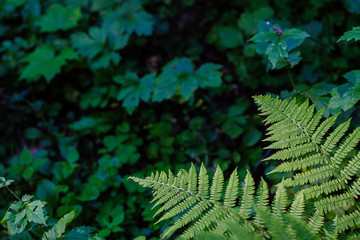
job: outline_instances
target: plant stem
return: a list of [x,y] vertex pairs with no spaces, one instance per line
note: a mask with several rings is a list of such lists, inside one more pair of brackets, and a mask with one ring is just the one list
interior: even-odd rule
[[290,68],[291,67],[287,67],[288,75],[290,79],[290,81],[294,89],[295,93],[299,93],[298,92],[295,85],[292,75]]
[[6,189],[19,201],[24,202],[7,186],[6,186]]

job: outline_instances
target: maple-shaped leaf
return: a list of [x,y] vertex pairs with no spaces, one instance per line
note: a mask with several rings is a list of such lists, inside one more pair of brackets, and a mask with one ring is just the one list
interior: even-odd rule
[[124,86],[120,91],[117,97],[118,100],[124,100],[122,105],[127,111],[127,112],[131,114],[139,104],[141,100],[148,102],[151,96],[152,91],[154,86],[154,82],[155,74],[153,73],[145,75],[141,79],[134,73],[129,72],[123,76],[115,76],[114,81]]
[[30,63],[22,70],[22,72],[20,76],[20,80],[25,79],[29,81],[38,80],[43,75],[48,82],[57,74],[60,73],[62,65],[65,65],[67,60],[73,60],[78,59],[78,55],[74,51],[72,48],[67,48],[63,49],[60,53],[56,55],[55,49],[50,46],[46,45],[37,49],[33,52],[26,56],[21,61],[26,62]]
[[[103,68],[107,68],[111,61],[115,64],[119,63],[121,56],[117,53],[112,50],[117,50],[125,46],[128,40],[128,36],[123,34],[118,33],[112,28],[108,29],[95,27],[89,28],[89,34],[82,32],[76,33],[71,35],[73,47],[75,47],[80,56],[86,57],[91,68],[96,69]],[[107,46],[107,39],[110,39],[111,47]]]
[[199,67],[195,73],[197,80],[198,78],[199,86],[203,88],[208,87],[219,87],[221,84],[221,78],[222,74],[219,70],[221,69],[221,65],[210,63],[205,63]]
[[192,97],[195,90],[199,87],[205,88],[206,87],[216,87],[221,85],[221,72],[217,71],[222,67],[219,65],[210,63],[206,63],[199,67],[198,71],[196,71],[190,59],[186,58],[179,59],[177,58],[172,61],[165,65],[166,66],[162,69],[162,73],[156,78],[155,82],[155,86],[153,95],[152,100],[156,102],[173,97],[178,91],[185,101]]
[[360,40],[360,27],[353,27],[352,30],[348,31],[343,34],[344,35],[340,37],[337,42],[344,40],[348,41],[353,40],[358,41],[356,40]]
[[89,34],[87,34],[83,32],[76,33],[71,35],[71,37],[73,45],[77,50],[80,56],[87,57],[88,59],[92,59],[104,49],[106,41],[106,33],[104,29],[96,27],[93,27],[89,29]]
[[41,32],[54,32],[58,30],[67,30],[72,28],[76,26],[78,22],[81,17],[81,11],[80,7],[76,8],[70,9],[65,8],[63,5],[56,3],[52,5],[51,5],[48,10],[47,10],[45,15],[41,16],[39,20],[35,24],[41,28]]
[[246,119],[244,115],[243,114],[246,109],[247,109],[248,106],[249,105],[240,99],[237,102],[237,104],[230,107],[227,115],[223,116],[225,121],[224,122],[222,126],[222,131],[226,133],[232,138],[237,138],[240,134],[244,132],[244,124],[246,123]]
[[153,30],[154,20],[153,16],[142,9],[140,0],[127,0],[115,11],[106,15],[104,18],[104,25],[108,25],[110,24],[117,23],[122,26],[125,31],[130,34],[134,32],[139,36],[143,35],[146,36],[150,36]]

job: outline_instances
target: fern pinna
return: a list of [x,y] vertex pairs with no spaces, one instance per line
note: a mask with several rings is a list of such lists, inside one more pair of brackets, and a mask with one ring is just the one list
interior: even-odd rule
[[[255,96],[255,101],[260,107],[261,115],[266,117],[264,121],[268,126],[266,141],[273,142],[267,147],[278,151],[264,160],[277,160],[282,162],[270,173],[279,173],[290,172],[292,176],[284,179],[278,186],[271,207],[267,207],[270,199],[266,182],[262,180],[255,195],[255,186],[252,176],[248,172],[240,192],[239,181],[236,170],[232,173],[223,194],[224,182],[224,176],[219,166],[214,174],[210,188],[208,174],[204,166],[201,166],[198,176],[193,164],[189,171],[182,170],[175,176],[171,173],[158,172],[144,179],[134,177],[130,178],[145,187],[153,188],[155,206],[160,206],[155,215],[163,214],[158,222],[178,216],[171,227],[166,230],[163,237],[169,237],[173,232],[181,233],[180,237],[186,239],[210,235],[215,239],[225,237],[238,240],[240,235],[248,236],[249,239],[263,239],[269,237],[273,239],[322,239],[357,239],[360,222],[360,207],[357,201],[360,195],[360,180],[357,175],[360,167],[360,153],[357,155],[355,148],[360,139],[360,128],[356,128],[352,133],[345,135],[350,125],[350,120],[334,127],[338,114],[323,121],[322,117],[324,109],[315,112],[315,105],[309,105],[308,101],[297,103],[295,99],[291,100],[282,100],[268,96]],[[287,195],[287,188],[292,188],[296,193],[291,204]],[[236,229],[232,227],[235,222],[238,226]],[[200,233],[206,231],[212,233]]]

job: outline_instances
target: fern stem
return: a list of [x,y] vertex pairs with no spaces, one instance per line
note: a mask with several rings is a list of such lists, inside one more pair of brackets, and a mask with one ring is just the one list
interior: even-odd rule
[[176,191],[180,191],[188,193],[190,195],[202,200],[202,201],[207,202],[225,210],[230,214],[243,221],[248,223],[265,234],[268,235],[269,235],[269,233],[261,227],[254,223],[255,222],[250,221],[239,214],[235,212],[231,211],[233,210],[220,204],[215,201],[209,200],[205,198],[204,197],[187,190],[187,189],[180,188],[176,186],[170,185],[166,183],[153,181],[154,180],[144,179],[144,180],[149,182],[153,184],[158,184],[172,188],[178,190]]
[[304,129],[290,116],[283,111],[279,109],[274,108],[270,103],[268,106],[281,113],[290,119],[296,126],[300,128],[300,130],[304,132],[315,146],[316,146],[316,148],[320,150],[322,155],[324,156],[327,161],[332,167],[334,171],[344,186],[346,190],[352,198],[358,210],[360,211],[360,207],[356,200],[356,199],[351,192],[349,188],[334,165],[330,160],[325,152],[314,140],[305,129]]

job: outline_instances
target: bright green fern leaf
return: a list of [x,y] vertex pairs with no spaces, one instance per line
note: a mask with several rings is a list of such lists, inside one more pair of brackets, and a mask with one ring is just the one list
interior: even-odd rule
[[[309,222],[315,232],[319,232],[322,227],[324,215],[329,212],[338,213],[342,211],[345,215],[339,215],[334,222],[337,233],[341,234],[346,230],[351,229],[360,221],[357,214],[360,210],[358,199],[360,195],[360,181],[356,180],[360,165],[359,160],[360,154],[356,154],[356,147],[360,139],[360,128],[357,128],[350,133],[347,132],[350,127],[350,120],[340,124],[335,128],[335,124],[338,114],[324,120],[321,119],[323,111],[315,112],[314,104],[309,106],[308,101],[299,104],[296,99],[288,100],[282,100],[268,96],[255,96],[255,101],[259,106],[261,113],[265,118],[264,122],[269,125],[267,141],[272,142],[268,148],[278,149],[275,153],[265,160],[279,160],[284,161],[270,173],[287,172],[293,173],[291,177],[285,179],[282,183],[285,187],[299,186],[305,200],[314,199],[313,205],[317,210]],[[275,197],[275,208],[284,209]],[[292,205],[290,212],[295,211]],[[294,204],[298,201],[295,199]]]
[[[175,178],[172,173],[158,172],[144,179],[133,177],[129,178],[143,186],[152,188],[154,197],[153,201],[156,206],[160,206],[155,215],[163,214],[157,222],[177,217],[175,222],[164,232],[164,239],[181,229],[183,230],[181,237],[188,239],[194,237],[196,232],[204,230],[222,228],[216,223],[226,219],[241,223],[247,228],[252,231],[262,233],[265,231],[255,223],[247,220],[251,216],[255,191],[254,182],[249,171],[246,177],[241,198],[240,208],[237,210],[236,203],[238,198],[238,194],[240,189],[238,175],[236,169],[231,175],[224,193],[224,178],[222,170],[218,167],[213,177],[209,195],[209,181],[207,171],[202,164],[198,175],[194,165],[191,165],[189,171],[180,170]],[[261,201],[265,206],[268,199],[267,186],[263,186],[261,192]]]

